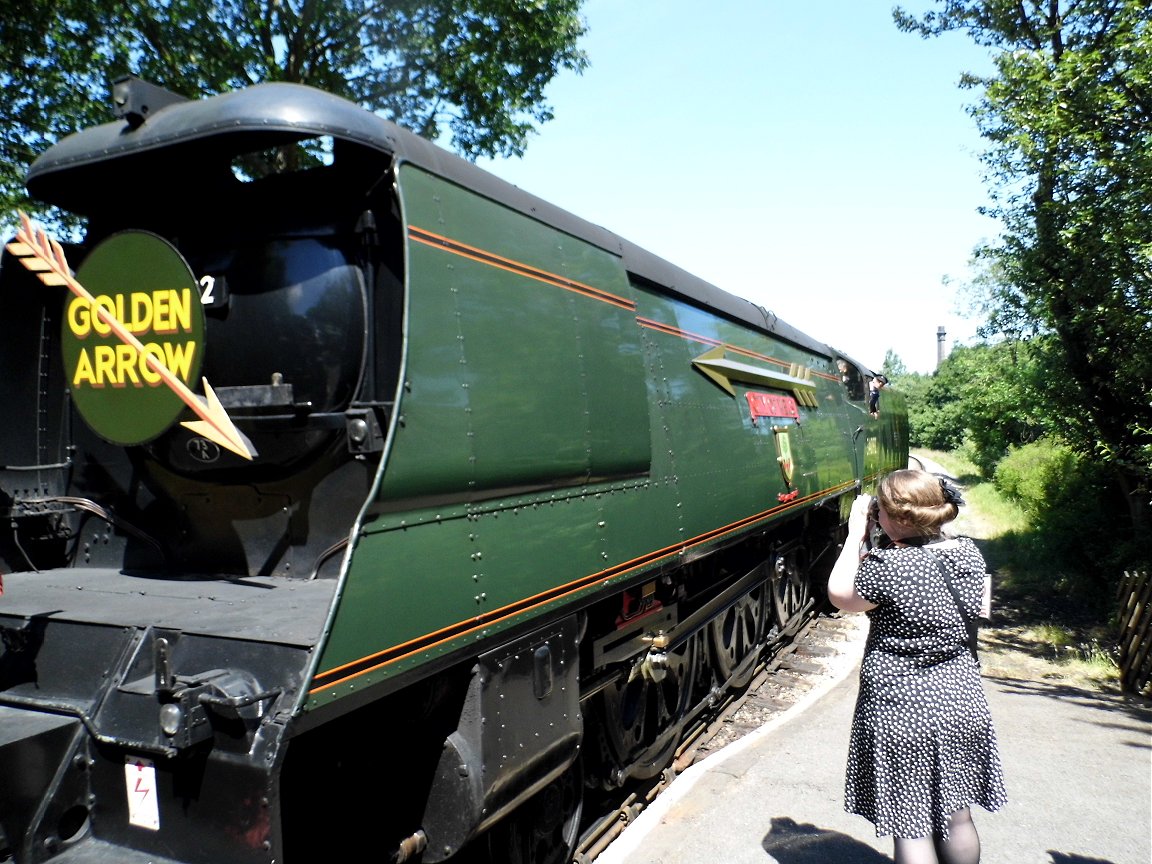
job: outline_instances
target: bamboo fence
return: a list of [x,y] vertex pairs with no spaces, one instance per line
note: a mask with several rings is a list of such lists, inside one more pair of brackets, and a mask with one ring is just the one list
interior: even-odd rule
[[1148,572],[1126,571],[1120,587],[1120,605],[1119,664],[1122,691],[1145,696],[1152,695],[1152,575]]

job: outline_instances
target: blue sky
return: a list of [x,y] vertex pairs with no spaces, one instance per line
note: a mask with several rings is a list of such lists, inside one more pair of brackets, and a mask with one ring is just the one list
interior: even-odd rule
[[[983,145],[965,108],[977,95],[957,87],[961,72],[987,69],[987,54],[960,34],[927,40],[897,30],[891,19],[892,0],[710,0],[587,0],[583,10],[590,30],[582,44],[592,64],[581,76],[565,72],[546,91],[556,118],[539,129],[522,159],[480,161],[482,166],[517,185],[626,238],[728,291],[767,307],[785,321],[878,370],[889,348],[913,371],[930,372],[936,365],[938,326],[947,329],[946,347],[973,341],[976,326],[956,285],[967,281],[972,247],[997,235],[997,224],[976,211],[988,201],[978,156]],[[930,0],[905,0],[904,7],[916,13],[932,7]]]

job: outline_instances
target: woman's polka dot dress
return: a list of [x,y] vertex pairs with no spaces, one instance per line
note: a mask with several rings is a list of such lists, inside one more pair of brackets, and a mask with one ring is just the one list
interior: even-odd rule
[[871,623],[860,673],[860,688],[852,729],[847,771],[845,809],[873,821],[877,835],[913,838],[937,834],[947,838],[949,815],[974,803],[994,812],[1006,802],[1001,763],[978,666],[967,646],[967,632],[954,600],[931,556],[936,554],[948,569],[970,617],[978,613],[986,566],[973,541],[964,538],[917,546],[871,551],[860,564],[855,583],[858,593],[877,606],[867,613]]

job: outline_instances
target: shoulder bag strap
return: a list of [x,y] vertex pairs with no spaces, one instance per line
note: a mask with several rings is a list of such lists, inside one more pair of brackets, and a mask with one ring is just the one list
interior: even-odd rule
[[964,608],[958,592],[952,580],[949,570],[935,553],[924,547],[919,547],[925,551],[936,566],[940,573],[945,585],[952,597],[966,629],[968,637],[968,647],[974,659],[978,657],[978,625],[975,619],[968,616]]

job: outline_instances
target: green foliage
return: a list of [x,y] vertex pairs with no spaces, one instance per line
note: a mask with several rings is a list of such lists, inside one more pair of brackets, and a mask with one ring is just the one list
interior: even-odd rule
[[905,376],[909,374],[906,366],[899,356],[891,349],[887,349],[881,371],[891,381],[899,377]]
[[1124,570],[1149,566],[1149,548],[1131,514],[1131,499],[1115,481],[1115,464],[1078,451],[1062,437],[1066,423],[1052,406],[1061,389],[1046,378],[1045,354],[1050,337],[1039,337],[1028,342],[958,347],[933,376],[908,375],[896,381],[909,403],[911,446],[951,452],[951,462],[936,454],[928,457],[964,474],[971,499],[998,524],[984,535],[996,537],[995,553],[1021,589],[1041,597],[1063,598],[1070,603],[1109,602],[1115,581]]
[[[995,74],[989,77],[965,76],[962,84],[981,93],[971,111],[988,146],[984,158],[993,206],[986,211],[1003,223],[1000,240],[977,251],[989,326],[1011,339],[1043,339],[1032,359],[1043,372],[1031,384],[1059,419],[1061,437],[1078,453],[1107,461],[1119,489],[1128,497],[1130,518],[1137,530],[1149,531],[1148,500],[1152,469],[1152,244],[1152,60],[1152,20],[1145,0],[1057,0],[1026,5],[1012,0],[938,0],[937,9],[917,17],[897,8],[894,14],[898,27],[927,37],[958,30],[994,50]],[[992,453],[992,441],[976,441],[977,451]]]
[[576,44],[586,28],[578,13],[581,0],[404,0],[368,4],[351,0],[222,0],[153,0],[147,3],[92,3],[87,0],[0,0],[4,37],[0,42],[0,80],[6,95],[0,107],[0,212],[34,208],[23,192],[23,176],[33,158],[49,144],[78,129],[111,119],[109,82],[130,72],[192,99],[269,80],[307,84],[341,95],[433,139],[446,132],[453,147],[467,156],[521,154],[534,127],[552,118],[543,89],[561,69],[581,71],[588,61]]
[[1006,495],[1018,501],[1027,513],[1033,517],[1043,513],[1047,508],[1048,502],[1063,495],[1066,485],[1066,478],[1076,475],[1080,458],[1066,445],[1047,439],[1012,449],[996,467],[993,476],[994,485]]
[[1107,467],[1075,451],[1067,445],[1051,439],[1042,439],[1010,450],[1007,456],[996,466],[993,481],[996,488],[1009,498],[1018,502],[1028,516],[1031,532],[1043,540],[1035,546],[1038,563],[1063,577],[1073,576],[1081,592],[1094,593],[1102,590],[1109,595],[1118,575],[1140,557],[1123,501],[1118,498]]
[[911,446],[953,451],[964,446],[980,470],[989,476],[996,463],[1012,446],[1034,440],[1050,429],[1052,414],[1044,393],[1041,367],[1036,358],[1043,339],[1027,343],[1005,342],[956,347],[932,376],[906,375],[894,381],[908,401]]
[[1024,642],[1045,646],[1050,660],[1058,664],[1063,674],[1086,678],[1097,686],[1110,689],[1119,686],[1119,668],[1109,649],[1096,638],[1089,635],[1086,640],[1080,631],[1056,623],[1048,622],[1023,630],[1018,637]]
[[936,403],[933,398],[930,388],[927,396],[931,401],[927,401],[923,409],[910,419],[910,439],[915,445],[936,449],[957,450],[965,444],[966,424],[962,403],[955,401]]
[[[988,532],[985,536],[998,537],[1018,535],[1028,530],[1028,516],[1017,502],[998,491],[993,483],[980,481],[966,489],[965,498],[972,510],[979,512]],[[967,514],[962,512],[960,519],[969,518]]]
[[964,425],[959,413],[959,406],[941,405],[932,392],[933,376],[916,373],[909,373],[892,379],[894,387],[904,395],[908,406],[910,446],[945,451],[955,450],[964,442]]
[[1051,623],[1045,623],[1036,626],[1030,634],[1037,640],[1049,645],[1058,650],[1063,649],[1069,649],[1075,647],[1075,636],[1067,628]]
[[1126,543],[1128,523],[1118,511],[1122,505],[1092,485],[1103,482],[1099,468],[1064,445],[1044,440],[1013,449],[992,479],[985,479],[961,453],[917,450],[912,454],[939,464],[960,482],[967,503],[953,527],[958,534],[977,538],[995,579],[996,602],[1041,619],[1056,619],[1078,627],[1105,626],[1114,612],[1115,589],[1125,567],[1119,562],[1133,560],[1133,550]]

